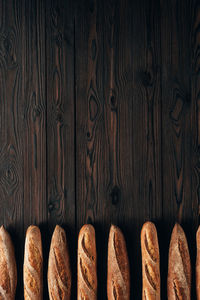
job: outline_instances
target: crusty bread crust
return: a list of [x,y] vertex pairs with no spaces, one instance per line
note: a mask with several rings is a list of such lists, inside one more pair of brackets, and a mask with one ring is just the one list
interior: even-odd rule
[[110,229],[108,245],[108,257],[107,288],[107,292],[108,300],[130,300],[130,270],[126,244],[124,237],[120,229],[116,226],[112,225]]
[[24,299],[27,300],[42,300],[43,298],[43,264],[42,245],[40,229],[36,226],[31,225],[27,230],[26,235],[25,245],[24,262],[24,267],[23,271],[24,279]]
[[168,300],[189,300],[191,296],[191,267],[189,251],[187,242],[185,234],[181,226],[177,222],[174,227],[172,232],[169,250],[168,274],[167,286],[168,292]]
[[154,224],[150,222],[146,222],[143,226],[141,232],[141,241],[142,263],[142,280],[143,284],[142,293],[142,299],[145,300],[159,300],[160,298],[160,261],[159,248],[156,228]]
[[80,300],[84,299],[85,300],[97,300],[97,259],[96,248],[95,231],[92,225],[87,224],[82,227],[79,234],[78,241],[78,259],[77,268],[78,276],[77,293],[78,295],[77,299]]
[[14,249],[9,233],[7,232],[3,226],[1,226],[0,231],[0,299],[5,300],[13,300],[15,299],[15,295],[17,283],[17,272],[15,256]]
[[64,229],[57,225],[55,229],[52,237],[49,256],[48,269],[48,282],[49,296],[50,300],[69,300],[71,293],[71,275],[70,262],[66,236]]

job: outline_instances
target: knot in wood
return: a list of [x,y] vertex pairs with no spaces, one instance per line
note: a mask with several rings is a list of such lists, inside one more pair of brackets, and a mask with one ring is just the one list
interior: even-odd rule
[[121,196],[121,192],[118,186],[114,186],[112,189],[111,193],[110,194],[111,200],[113,205],[117,205],[119,203]]

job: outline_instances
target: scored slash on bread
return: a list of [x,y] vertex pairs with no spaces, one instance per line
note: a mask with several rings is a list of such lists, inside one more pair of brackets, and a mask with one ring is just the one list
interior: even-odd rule
[[70,262],[67,242],[65,233],[64,229],[57,225],[55,229],[52,237],[50,249],[48,267],[48,284],[49,296],[50,300],[69,300],[71,295],[71,275]]
[[197,249],[196,266],[196,288],[197,300],[200,300],[200,225],[199,227],[196,234],[196,245]]
[[108,245],[108,264],[107,269],[108,267],[107,274],[107,292],[108,300],[130,300],[130,270],[126,244],[124,237],[120,229],[116,226],[112,225],[110,229]]
[[3,300],[13,300],[15,299],[15,295],[17,282],[17,270],[15,256],[14,249],[9,233],[5,230],[4,226],[1,226],[0,231],[0,299]]
[[89,224],[82,226],[79,234],[78,241],[78,262],[77,267],[78,277],[77,292],[78,296],[77,300],[93,300],[97,299],[97,261],[96,246],[95,231],[93,226]]
[[168,273],[167,285],[168,295],[168,300],[189,300],[191,296],[191,267],[189,251],[186,237],[184,232],[181,226],[177,222],[174,227],[172,232],[169,250]]
[[160,261],[159,248],[156,228],[154,224],[151,222],[146,222],[143,226],[141,232],[141,241],[142,263],[142,280],[143,284],[142,293],[142,299],[145,300],[159,300],[160,298]]
[[27,300],[42,300],[43,296],[43,264],[42,245],[40,229],[36,226],[31,225],[27,230],[26,235],[25,245],[24,262],[23,274],[24,278],[24,299]]

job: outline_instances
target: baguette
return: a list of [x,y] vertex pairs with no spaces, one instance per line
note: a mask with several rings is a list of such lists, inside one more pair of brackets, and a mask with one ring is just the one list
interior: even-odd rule
[[15,256],[14,249],[9,233],[7,232],[3,226],[1,226],[0,231],[0,299],[3,300],[13,300],[15,299],[15,295],[17,283],[17,272]]
[[125,240],[123,235],[120,229],[116,226],[112,225],[110,229],[108,245],[108,259],[107,290],[107,294],[108,300],[130,300],[130,270],[128,257]]
[[168,293],[168,300],[189,300],[191,296],[191,267],[189,251],[187,242],[185,234],[182,228],[179,224],[175,224],[172,232],[169,250],[168,273],[167,287]]
[[196,288],[197,300],[200,300],[200,225],[199,227],[196,234],[196,243],[197,249],[196,266]]
[[78,300],[93,300],[97,299],[97,257],[96,250],[95,231],[93,226],[88,224],[83,226],[80,231],[78,239],[78,265],[77,269],[78,275],[78,283],[77,288]]
[[43,296],[43,264],[42,245],[40,229],[36,226],[31,225],[27,230],[26,235],[25,245],[24,262],[23,270],[24,282],[24,299],[27,300],[42,300]]
[[146,222],[143,226],[141,232],[141,241],[142,263],[142,280],[143,284],[142,293],[142,299],[145,300],[159,300],[160,298],[160,263],[159,248],[156,228],[154,224],[150,222]]
[[69,300],[71,293],[71,277],[70,262],[67,243],[66,236],[64,229],[57,225],[55,229],[52,237],[50,249],[48,267],[48,284],[49,296],[50,300]]

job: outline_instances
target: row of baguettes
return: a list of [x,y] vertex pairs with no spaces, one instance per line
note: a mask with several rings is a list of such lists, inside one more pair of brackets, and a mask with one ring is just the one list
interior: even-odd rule
[[[179,224],[175,224],[172,234],[169,249],[168,276],[167,284],[169,300],[186,300],[191,298],[191,268],[190,257],[186,237],[183,230]],[[125,240],[121,231],[117,226],[112,225],[110,231],[108,245],[107,295],[109,300],[126,300],[130,299],[130,276],[129,263]],[[58,224],[55,229],[52,237],[49,255],[48,270],[48,280],[49,298],[52,300],[65,300],[70,299],[71,291],[71,277],[70,262],[66,237],[65,232]],[[78,239],[78,263],[77,261],[78,281],[77,288],[78,300],[90,300],[97,299],[97,257],[96,250],[95,231],[93,225],[84,225],[80,231]],[[143,226],[141,233],[142,267],[143,290],[142,295],[143,300],[156,300],[160,299],[160,267],[159,248],[156,228],[154,224],[150,222],[146,222]],[[27,231],[26,235],[24,261],[24,299],[29,300],[38,300],[42,299],[43,289],[42,272],[43,274],[43,260],[41,236],[40,229],[36,226],[30,226]],[[3,226],[0,229],[0,299],[12,300],[15,299],[15,293],[17,282],[17,271],[14,250],[10,236]],[[196,275],[196,283],[197,299],[200,300],[200,228],[196,234],[197,246]]]

